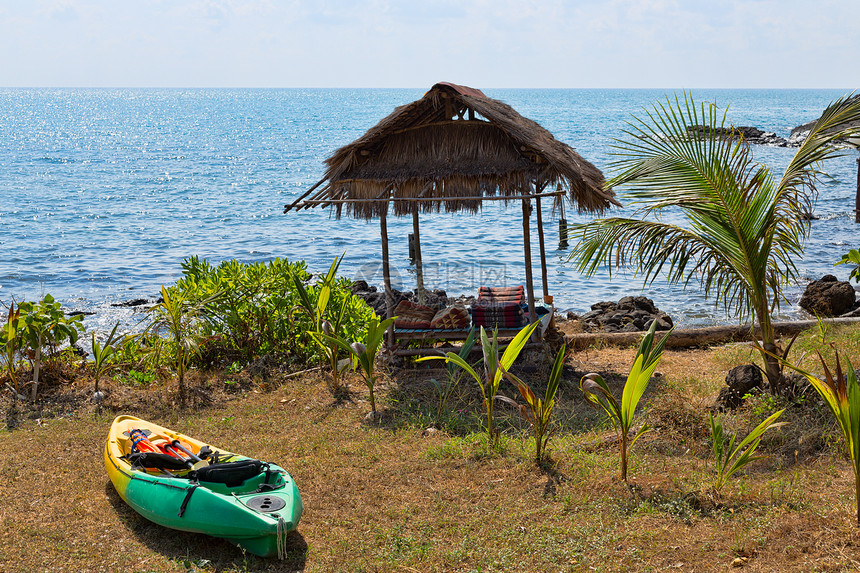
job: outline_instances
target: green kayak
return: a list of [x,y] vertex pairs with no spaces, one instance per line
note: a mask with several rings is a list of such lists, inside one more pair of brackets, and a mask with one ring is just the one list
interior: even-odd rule
[[302,511],[302,501],[296,485],[287,471],[279,466],[213,448],[202,442],[132,416],[119,416],[113,422],[105,449],[105,464],[112,483],[123,500],[144,517],[160,525],[179,530],[203,533],[231,541],[249,552],[262,557],[284,556],[286,535],[297,527]]

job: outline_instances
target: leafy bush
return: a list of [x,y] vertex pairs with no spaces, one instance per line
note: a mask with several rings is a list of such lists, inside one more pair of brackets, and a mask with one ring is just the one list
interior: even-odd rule
[[[201,301],[220,295],[205,306],[206,319],[202,333],[210,338],[209,345],[216,344],[227,350],[235,351],[246,362],[272,352],[289,352],[296,360],[307,363],[324,359],[323,351],[309,333],[315,332],[313,317],[293,312],[304,303],[296,287],[297,282],[305,286],[312,279],[303,261],[292,263],[279,258],[269,262],[244,263],[234,260],[225,261],[217,266],[195,256],[183,261],[183,276],[175,285],[189,301]],[[351,294],[349,279],[333,279],[328,289],[330,300],[327,306],[334,309],[344,308],[339,334],[348,339],[363,341],[363,330],[373,312],[363,300]],[[316,306],[325,287],[321,281],[305,289],[311,305]]]
[[234,260],[224,261],[215,268],[206,260],[194,256],[182,262],[183,276],[175,285],[187,300],[203,300],[220,295],[206,307],[207,319],[203,332],[228,349],[238,350],[247,362],[278,347],[277,341],[290,341],[288,324],[290,310],[298,301],[292,294],[292,275],[297,274],[304,277],[308,276],[303,262],[292,264],[278,258],[268,263],[244,263]]
[[6,323],[0,333],[0,345],[3,349],[2,356],[12,384],[12,389],[16,396],[21,394],[23,385],[19,384],[16,373],[17,362],[20,357],[26,357],[30,360],[33,370],[33,378],[31,382],[31,399],[35,400],[38,390],[40,371],[43,363],[54,359],[63,345],[67,343],[74,344],[84,329],[81,315],[67,316],[61,305],[50,294],[46,294],[43,300],[38,302],[21,302],[16,311],[13,304],[10,308]]

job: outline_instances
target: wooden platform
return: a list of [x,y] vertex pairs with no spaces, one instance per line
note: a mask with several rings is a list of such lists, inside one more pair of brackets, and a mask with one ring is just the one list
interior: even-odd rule
[[[394,328],[394,340],[407,342],[416,341],[427,341],[428,345],[421,345],[411,348],[396,348],[392,353],[399,356],[442,355],[449,351],[459,352],[460,346],[447,346],[443,349],[431,347],[429,343],[436,342],[461,341],[467,338],[471,328],[455,329],[420,329]],[[553,306],[545,306],[546,310],[538,316],[542,326],[538,329],[542,338],[552,318],[554,310]],[[500,341],[511,341],[525,326],[519,328],[503,329],[498,329],[498,337]],[[481,345],[481,339],[477,339],[475,348],[479,349]],[[480,327],[475,327],[477,336]],[[526,347],[533,346],[527,343]],[[503,342],[502,347],[507,346]]]
[[[395,338],[402,340],[465,340],[471,329],[413,329],[395,328]],[[515,337],[517,333],[526,326],[514,329],[499,329],[498,334],[499,338],[511,338]],[[480,329],[477,326],[476,330]]]

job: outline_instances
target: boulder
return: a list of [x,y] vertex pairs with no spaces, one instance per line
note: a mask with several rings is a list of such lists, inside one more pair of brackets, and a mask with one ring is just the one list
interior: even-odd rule
[[373,292],[377,292],[377,287],[368,285],[368,283],[364,280],[357,280],[352,283],[351,290],[353,294],[356,294]]
[[[820,118],[803,124],[792,129],[788,141],[788,145],[792,147],[798,147],[804,143],[812,129]],[[836,131],[845,129],[849,127],[858,127],[860,122],[855,121],[853,122],[847,122],[833,126],[829,129],[824,133],[832,133]],[[855,146],[843,140],[836,140],[833,145],[838,148],[853,147]],[[860,98],[860,94],[855,94],[848,101],[855,101]]]
[[[731,128],[716,128],[712,129],[720,135],[728,135],[733,134],[741,136],[747,143],[780,147],[788,147],[790,142],[772,132],[766,132],[754,127],[746,126],[734,126]],[[688,127],[688,133],[701,132],[707,133],[711,131],[711,127],[699,125]]]
[[754,365],[741,365],[731,369],[726,376],[726,387],[722,388],[716,401],[715,407],[718,411],[733,410],[742,404],[744,400],[744,396],[751,393],[756,389],[761,389],[763,381],[761,370]]
[[129,307],[127,308],[145,305],[151,302],[147,299],[138,298],[140,299],[134,299],[118,303],[113,303],[109,305],[112,307]]
[[809,283],[800,300],[799,305],[810,313],[828,317],[838,316],[850,311],[854,306],[856,299],[856,293],[852,285],[846,281],[838,281],[834,275],[826,275],[819,280]]
[[812,121],[797,127],[791,130],[788,141],[788,145],[791,147],[800,147],[807,138],[815,121]]
[[604,301],[593,304],[590,311],[579,317],[588,331],[613,332],[636,332],[648,330],[653,322],[657,320],[657,330],[668,330],[673,327],[673,322],[669,315],[659,310],[651,299],[643,296],[628,296],[621,298],[618,302]]
[[618,308],[626,310],[636,310],[652,314],[654,314],[658,312],[652,300],[642,296],[631,297],[633,296],[628,296],[620,299],[617,304]]

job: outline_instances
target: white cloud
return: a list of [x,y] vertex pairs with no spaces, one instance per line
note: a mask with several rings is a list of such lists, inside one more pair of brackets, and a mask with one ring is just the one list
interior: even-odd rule
[[860,46],[855,24],[860,18],[860,3],[855,0],[821,0],[814,4],[797,0],[580,0],[427,0],[370,0],[365,2],[341,0],[145,0],[121,3],[110,0],[55,0],[32,4],[23,0],[4,4],[7,15],[0,19],[0,50],[22,55],[14,61],[0,61],[0,81],[8,85],[359,86],[425,87],[440,79],[485,87],[852,87],[860,83],[860,65],[853,56]]

